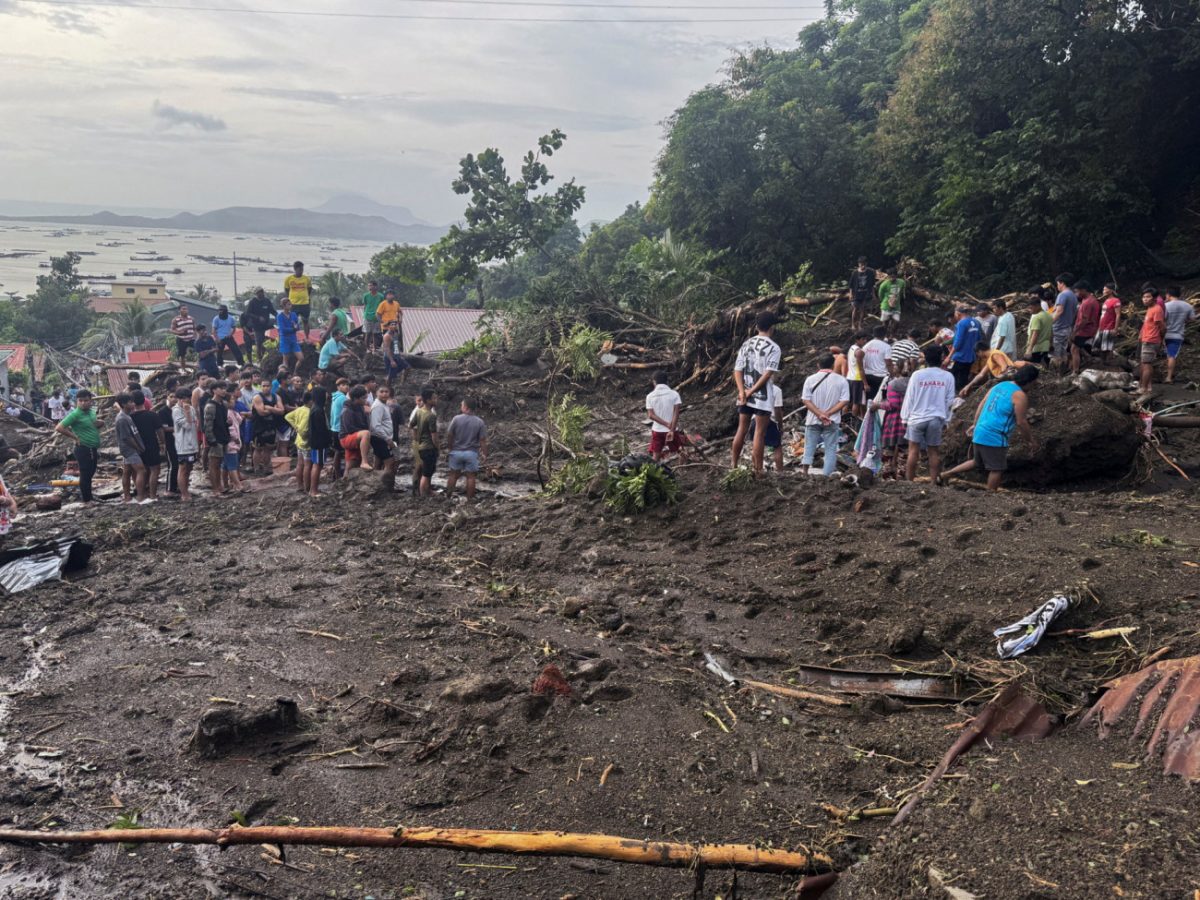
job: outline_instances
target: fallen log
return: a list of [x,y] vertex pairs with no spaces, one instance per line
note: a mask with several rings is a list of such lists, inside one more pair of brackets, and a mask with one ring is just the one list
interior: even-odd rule
[[1200,428],[1200,416],[1176,416],[1172,415],[1164,416],[1159,416],[1155,415],[1152,420],[1152,426],[1158,428]]
[[477,372],[463,375],[445,376],[435,376],[435,380],[437,384],[458,383],[470,383],[494,375],[497,370],[493,367]]
[[372,847],[396,849],[442,849],[484,853],[503,853],[534,856],[571,856],[659,866],[686,868],[696,866],[718,869],[732,868],[770,872],[789,872],[831,868],[832,860],[823,853],[806,854],[742,844],[686,844],[606,835],[549,831],[523,832],[425,827],[405,828],[256,826],[244,827],[235,825],[219,829],[195,828],[147,828],[74,831],[0,830],[0,843],[125,844],[162,843],[201,844],[221,846],[270,844],[340,847]]

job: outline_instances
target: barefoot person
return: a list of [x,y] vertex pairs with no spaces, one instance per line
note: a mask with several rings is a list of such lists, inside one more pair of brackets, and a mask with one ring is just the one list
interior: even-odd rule
[[737,391],[738,426],[732,449],[732,467],[737,467],[752,420],[757,423],[752,448],[752,467],[755,475],[763,475],[766,433],[773,413],[770,386],[781,364],[781,349],[772,338],[777,319],[773,313],[765,312],[759,314],[756,323],[757,334],[744,342],[738,353],[733,375]]
[[908,445],[906,476],[909,482],[915,480],[921,452],[927,453],[931,481],[937,482],[940,468],[940,451],[944,429],[949,419],[956,392],[954,376],[942,367],[944,354],[943,348],[935,344],[924,349],[925,366],[910,377],[901,410],[901,418],[907,425],[906,438]]
[[310,446],[307,471],[308,484],[307,489],[310,496],[318,498],[322,469],[328,457],[329,451],[336,441],[336,433],[330,429],[328,416],[329,397],[325,388],[315,387],[311,394],[311,410],[308,422],[309,426],[307,442]]
[[475,495],[477,475],[487,458],[487,434],[485,421],[475,414],[473,400],[464,397],[460,406],[460,414],[452,419],[446,433],[446,443],[448,450],[448,469],[446,495],[452,498],[460,474],[464,475],[467,501],[473,500]]
[[142,463],[146,468],[147,497],[157,500],[158,484],[161,472],[162,456],[160,437],[162,430],[162,421],[158,414],[144,408],[145,398],[141,391],[132,391],[131,395],[134,403],[134,409],[131,416],[143,443]]
[[280,394],[265,387],[254,396],[251,406],[251,416],[253,443],[252,460],[252,471],[256,474],[268,475],[272,473],[272,459],[276,447],[278,429],[286,410]]
[[1010,379],[1003,380],[993,386],[979,406],[973,425],[967,430],[972,439],[972,459],[946,471],[941,479],[971,471],[978,466],[987,473],[987,490],[996,492],[1001,485],[1003,474],[1006,469],[1010,433],[1015,426],[1029,445],[1031,454],[1037,454],[1038,445],[1028,420],[1028,397],[1023,389],[1037,379],[1039,372],[1037,366],[1027,365],[1016,369]]
[[1143,395],[1151,394],[1155,364],[1161,353],[1166,331],[1166,320],[1163,306],[1158,304],[1154,289],[1147,289],[1142,292],[1142,303],[1146,310],[1145,317],[1139,334],[1140,390]]
[[342,411],[339,434],[339,442],[344,452],[347,470],[358,467],[368,471],[374,468],[368,462],[370,447],[370,424],[369,415],[366,405],[367,389],[360,384],[350,390],[349,398]]
[[398,462],[394,426],[390,406],[391,395],[388,386],[377,387],[375,398],[369,410],[370,446],[378,468],[382,470],[382,478],[390,491],[394,486],[396,469]]
[[[309,340],[309,324],[311,305],[310,293],[311,289],[311,278],[304,274],[304,264],[301,260],[293,263],[293,274],[286,277],[284,281],[284,288],[290,308],[303,323],[303,333],[305,343]],[[284,352],[282,346],[282,329],[280,329],[281,346],[279,351]]]
[[115,418],[114,425],[118,451],[122,459],[122,502],[127,504],[132,502],[149,503],[146,482],[146,469],[142,460],[144,445],[132,418],[135,405],[133,397],[128,392],[116,395],[115,402],[120,410]]
[[222,470],[231,436],[226,402],[228,398],[228,384],[223,381],[215,381],[211,388],[212,396],[205,405],[203,416],[203,431],[209,451],[208,462],[208,479],[213,496],[219,497],[224,495]]
[[286,413],[284,420],[293,429],[297,461],[296,476],[297,490],[308,493],[311,461],[310,454],[311,447],[309,440],[313,402],[313,392],[305,392],[302,396],[302,403]]
[[1167,376],[1164,383],[1170,384],[1174,382],[1178,358],[1184,341],[1186,328],[1189,322],[1196,318],[1195,308],[1181,297],[1181,287],[1173,286],[1165,290],[1166,302],[1164,307],[1165,323],[1165,338],[1164,342],[1167,359]]

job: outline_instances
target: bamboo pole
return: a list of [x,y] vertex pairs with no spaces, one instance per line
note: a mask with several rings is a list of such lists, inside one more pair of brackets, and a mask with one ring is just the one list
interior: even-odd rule
[[72,831],[0,830],[0,843],[128,844],[153,843],[208,844],[222,847],[261,844],[407,849],[443,849],[483,853],[504,853],[535,856],[571,856],[659,866],[687,868],[697,865],[717,869],[733,868],[769,872],[792,872],[832,867],[832,859],[823,853],[806,854],[745,844],[686,844],[606,835],[548,831],[524,832],[423,827],[403,828],[254,826],[248,828],[235,825],[220,829],[196,828],[148,828]]

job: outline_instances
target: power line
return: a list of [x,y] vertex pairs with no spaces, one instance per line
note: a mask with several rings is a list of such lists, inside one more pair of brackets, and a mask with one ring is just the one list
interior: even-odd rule
[[[545,0],[447,0],[443,2],[486,6],[524,6],[574,8],[711,10],[719,12],[750,9],[761,10],[795,10],[799,15],[789,17],[729,18],[579,18],[468,16],[448,16],[436,14],[378,13],[213,6],[197,6],[168,3],[127,3],[114,0],[16,0],[29,5],[76,8],[110,8],[130,10],[269,15],[276,16],[419,21],[545,23],[550,24],[563,23],[729,24],[778,23],[807,21],[799,13],[826,8],[822,5],[805,7],[785,6],[721,6],[570,3]],[[423,2],[423,0],[404,0],[404,2]]]

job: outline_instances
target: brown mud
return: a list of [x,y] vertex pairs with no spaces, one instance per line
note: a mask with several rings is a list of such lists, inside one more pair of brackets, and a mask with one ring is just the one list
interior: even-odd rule
[[[404,489],[387,495],[365,474],[311,502],[280,482],[234,500],[70,510],[19,519],[8,542],[70,531],[96,544],[89,571],[6,599],[0,610],[0,824],[54,828],[252,824],[419,825],[602,832],[638,839],[752,843],[829,853],[843,876],[829,898],[949,896],[936,878],[984,898],[1184,898],[1200,888],[1196,787],[1163,774],[1125,730],[1102,742],[1076,723],[1104,681],[1166,646],[1171,658],[1200,653],[1200,496],[1176,474],[1145,485],[1111,472],[1072,492],[1005,491],[884,482],[865,490],[790,473],[727,494],[717,469],[701,463],[676,470],[685,494],[680,505],[627,518],[590,499],[486,496],[474,505],[412,499]],[[30,900],[55,897],[687,898],[698,887],[695,873],[597,862],[412,851],[243,848],[0,847],[0,896]],[[496,487],[525,488],[534,478],[547,392],[542,369],[496,360],[413,375],[413,384],[494,366],[492,378],[444,385],[443,416],[468,389],[493,427]],[[1019,676],[1066,724],[1036,744],[995,738],[970,750],[899,827],[883,816],[841,820],[828,810],[892,809],[921,782],[999,682]],[[870,694],[836,707],[732,687],[705,669],[704,652],[716,654],[737,676],[787,686],[801,664],[888,671],[900,668],[954,676],[963,700],[916,703]],[[1138,626],[1126,641],[1053,636],[1018,661],[998,661],[991,632],[1071,587],[1086,597],[1053,630]],[[594,412],[591,442],[612,452],[643,441],[641,378],[609,375],[575,389]],[[710,871],[697,896],[793,898],[798,877]],[[733,428],[728,392],[689,396],[684,425],[716,443]],[[791,360],[784,386],[790,408],[811,358],[812,334],[785,337]],[[549,663],[565,673],[569,695],[534,695],[531,686]],[[1200,476],[1188,437],[1172,448],[1192,476]],[[228,738],[198,747],[201,720]],[[1043,423],[1058,416],[1047,394],[1034,399]]]

